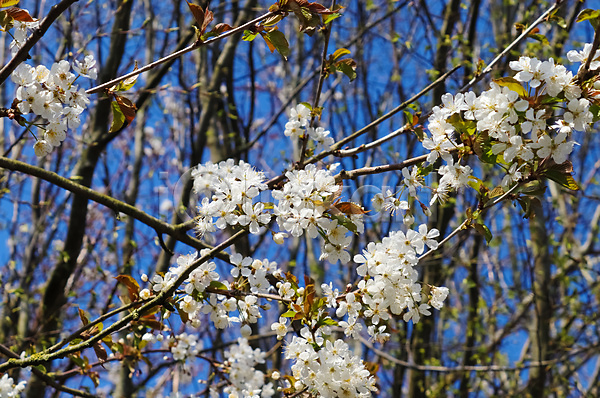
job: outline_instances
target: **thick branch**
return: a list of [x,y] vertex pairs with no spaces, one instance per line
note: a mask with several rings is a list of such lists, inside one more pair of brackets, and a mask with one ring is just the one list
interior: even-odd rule
[[48,349],[25,358],[11,358],[7,362],[0,364],[0,373],[5,372],[12,368],[34,366],[48,362],[92,347],[94,343],[101,341],[104,338],[120,330],[131,322],[138,320],[144,315],[165,302],[189,276],[198,267],[216,256],[216,254],[230,246],[243,236],[247,234],[247,231],[242,230],[217,246],[191,264],[186,271],[182,273],[168,290],[163,291],[140,307],[92,337],[78,344],[71,345],[55,352],[52,352]]
[[53,172],[16,160],[11,159],[4,157],[0,157],[0,167],[10,170],[17,171],[42,179],[71,192],[75,194],[103,205],[116,212],[119,212],[127,215],[154,229],[159,234],[166,234],[172,236],[178,240],[198,250],[210,247],[199,240],[187,234],[190,224],[171,225],[144,212],[135,207],[109,196],[100,193],[94,190],[63,177]]

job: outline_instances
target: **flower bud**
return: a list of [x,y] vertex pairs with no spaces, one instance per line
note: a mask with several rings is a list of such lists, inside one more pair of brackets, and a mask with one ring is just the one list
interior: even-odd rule
[[252,332],[250,325],[249,325],[246,324],[241,327],[241,333],[242,337],[246,338],[250,336],[251,336]]
[[288,234],[280,232],[274,234],[273,237],[274,242],[278,244],[282,244],[284,243],[284,239],[288,236]]

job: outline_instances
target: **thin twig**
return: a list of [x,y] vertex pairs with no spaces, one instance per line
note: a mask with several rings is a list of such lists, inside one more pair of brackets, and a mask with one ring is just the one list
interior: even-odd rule
[[[431,249],[419,257],[418,260],[421,261],[430,255],[434,252],[438,250],[448,241],[458,233],[462,230],[465,229],[472,220],[467,218],[446,237],[438,243],[438,247],[435,249]],[[510,189],[498,198],[492,202],[484,206],[480,211],[481,214],[485,213],[488,209],[496,205],[504,200],[522,185],[522,183],[517,183]]]
[[[395,114],[406,108],[409,105],[431,90],[446,79],[453,73],[461,67],[457,66],[452,69],[441,76],[412,97],[387,113],[349,136],[342,139],[335,144],[328,150],[320,153],[306,160],[303,164],[297,166],[302,167],[319,161],[330,155],[339,156],[341,147],[347,143],[355,139],[368,131],[372,128],[388,119]],[[271,188],[275,186],[285,179],[285,173],[282,173],[280,176],[273,178],[267,182],[268,186]]]
[[533,367],[546,366],[556,364],[566,360],[571,357],[576,356],[589,351],[598,349],[598,345],[583,347],[571,351],[559,358],[541,361],[533,361],[525,364],[512,366],[483,365],[467,366],[459,366],[453,367],[429,365],[421,365],[406,361],[396,358],[390,354],[373,346],[373,344],[361,336],[360,341],[380,357],[393,363],[411,369],[426,371],[449,373],[458,372],[497,372],[518,371]]
[[459,92],[464,92],[468,90],[476,83],[480,80],[487,74],[491,72],[496,63],[497,63],[510,51],[525,38],[526,38],[533,29],[542,22],[553,12],[559,8],[564,0],[556,0],[556,2],[549,8],[525,30],[512,42],[499,54],[495,57],[481,73],[471,79],[468,84],[463,87]]
[[82,326],[76,331],[60,342],[47,349],[49,352],[53,352],[61,348],[68,343],[77,338],[84,332],[87,330],[109,318],[122,312],[140,305],[145,301],[143,300],[139,301],[133,302],[121,307],[115,309]]
[[146,71],[150,70],[159,65],[177,58],[202,46],[207,45],[235,34],[246,29],[251,26],[276,14],[272,12],[268,12],[244,24],[225,32],[220,35],[204,41],[198,40],[192,44],[183,49],[164,57],[144,66],[129,73],[97,86],[87,90],[86,93],[91,94],[96,93],[111,87],[120,82],[140,74]]
[[241,230],[196,260],[180,275],[169,289],[163,291],[137,309],[134,310],[122,318],[95,335],[80,343],[69,346],[55,352],[51,352],[47,349],[22,359],[12,358],[0,365],[0,373],[18,367],[27,367],[42,364],[83,350],[92,347],[94,343],[98,342],[110,335],[120,330],[131,322],[137,320],[157,306],[162,304],[176,291],[178,286],[186,280],[192,272],[202,264],[213,258],[216,254],[230,246],[243,236],[249,232]]
[[[359,168],[347,171],[343,170],[334,177],[337,183],[343,180],[354,179],[360,176],[365,175],[379,174],[390,171],[398,171],[411,166],[425,162],[429,155],[425,154],[394,164],[383,165]],[[458,151],[461,147],[455,147],[448,150],[448,153],[453,153]]]
[[336,157],[346,157],[353,156],[357,154],[368,150],[374,148],[376,148],[388,141],[394,138],[403,134],[408,131],[411,131],[412,126],[406,125],[378,139],[367,144],[363,144],[357,147],[349,149],[342,150],[336,151]]
[[[327,61],[327,54],[331,31],[332,21],[330,24],[325,26],[325,31],[324,46],[322,54],[320,73],[315,96],[313,103],[313,110],[318,109],[324,82],[329,73],[325,68]],[[300,154],[300,158],[298,164],[301,168],[305,158],[305,154],[309,137],[309,133],[305,133],[302,139]],[[310,128],[314,127],[314,124],[317,118],[316,115],[312,115],[309,127]],[[333,0],[330,9],[335,7],[336,0]]]

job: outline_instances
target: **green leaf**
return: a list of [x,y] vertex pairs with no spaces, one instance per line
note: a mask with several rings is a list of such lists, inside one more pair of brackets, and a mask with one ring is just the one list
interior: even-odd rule
[[110,128],[109,133],[112,133],[117,131],[121,129],[121,128],[124,124],[125,121],[125,117],[117,101],[115,100],[111,102],[111,104],[113,115],[113,120]]
[[316,327],[317,328],[324,325],[333,326],[337,326],[338,324],[338,322],[329,317],[318,320]]
[[253,32],[249,30],[245,30],[243,33],[242,40],[245,41],[252,41],[257,37],[259,33],[257,32]]
[[492,152],[492,144],[487,136],[487,133],[480,133],[473,141],[473,150],[482,162],[492,164],[496,164],[502,161],[502,156],[496,155]]
[[[135,84],[139,75],[140,74],[133,76],[122,81],[117,84],[112,86],[109,90],[112,93],[117,92],[121,92],[126,91],[132,88]],[[138,68],[137,62],[136,60],[135,65],[133,71],[134,73]]]
[[529,37],[540,42],[545,45],[549,45],[549,42],[546,36],[541,34],[535,33],[531,33],[527,36]]
[[596,104],[592,103],[589,108],[589,111],[592,112],[593,116],[593,122],[598,122],[596,121],[600,120],[600,106]]
[[526,184],[520,191],[521,192],[528,195],[535,196],[540,196],[544,194],[546,190],[546,185],[541,182],[542,181],[537,180]]
[[337,220],[339,225],[341,225],[345,227],[350,231],[355,234],[357,234],[357,226],[349,219],[341,215],[331,215],[332,217],[333,218]]
[[356,64],[356,63],[353,59],[349,58],[348,59],[344,59],[336,62],[335,65],[337,70],[343,73],[352,81],[356,79],[357,75],[355,70],[357,65]]
[[[265,34],[266,38],[268,38],[267,44],[270,42],[274,47],[286,60],[290,53],[289,43],[282,32],[278,30],[274,30]],[[273,50],[270,51],[273,52]]]
[[504,78],[493,79],[494,82],[500,86],[507,87],[511,90],[516,92],[522,97],[527,97],[528,93],[518,80],[512,77],[502,77]]
[[489,244],[493,237],[489,229],[485,224],[480,223],[476,223],[474,224],[473,225],[474,229],[486,239],[486,243],[488,243]]
[[228,290],[227,286],[224,284],[218,281],[213,280],[209,285],[209,288],[221,290]]
[[504,194],[505,192],[503,188],[499,186],[497,187],[496,187],[488,193],[489,198],[493,198],[498,197]]
[[560,185],[570,190],[576,191],[581,189],[580,188],[577,183],[571,175],[567,175],[552,171],[550,171],[545,173],[546,177],[556,182]]
[[581,22],[587,20],[597,20],[600,16],[600,10],[584,9],[579,13],[577,17],[576,22]]
[[434,169],[434,164],[432,163],[425,167],[418,167],[418,175],[422,176],[426,176],[430,174]]
[[130,100],[124,97],[120,96],[115,96],[115,100],[111,102],[111,106],[113,111],[113,121],[110,128],[109,132],[112,133],[118,131],[131,123],[135,117],[136,112],[137,108]]
[[327,24],[341,16],[341,14],[336,12],[331,14],[330,14],[323,17],[323,23],[326,24]]
[[530,218],[534,213],[534,209],[537,207],[541,207],[541,201],[537,197],[531,196],[523,196],[517,199],[517,200],[524,212],[523,218]]
[[413,132],[421,142],[423,141],[425,137],[423,129],[420,127],[418,127],[413,129]]
[[563,29],[567,29],[567,25],[568,27],[566,20],[562,17],[558,15],[556,15],[556,10],[551,16],[548,20],[555,21],[557,25]]
[[483,186],[483,182],[478,178],[477,177],[473,177],[469,179],[468,184],[471,188],[473,188],[475,191],[480,192],[481,187]]
[[307,102],[300,102],[299,104],[303,105],[304,106],[310,110],[312,111],[312,104],[311,104]]
[[81,368],[84,368],[85,366],[85,362],[81,357],[73,355],[72,354],[69,358],[78,366]]
[[331,59],[334,61],[342,57],[343,56],[351,53],[351,51],[345,48],[341,48],[337,50],[331,55]]
[[14,19],[5,11],[0,11],[0,27],[1,25],[3,31],[7,31],[11,29],[13,26]]
[[563,100],[558,97],[553,97],[549,95],[546,94],[541,97],[541,103],[544,104],[554,104],[562,102]]
[[10,7],[15,5],[19,3],[19,0],[0,0],[0,7]]
[[47,371],[45,367],[43,365],[39,364],[38,365],[34,365],[34,369],[35,368],[39,370],[45,374],[46,372],[47,374]]
[[285,317],[291,318],[295,316],[297,312],[292,310],[289,310],[287,311],[280,316]]
[[571,161],[567,161],[561,164],[553,164],[543,171],[542,175],[556,182],[560,185],[570,190],[576,191],[580,189],[578,185],[572,176],[573,171],[573,167]]

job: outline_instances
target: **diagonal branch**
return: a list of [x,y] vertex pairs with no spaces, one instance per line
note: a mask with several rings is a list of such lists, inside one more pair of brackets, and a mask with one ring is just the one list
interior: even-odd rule
[[175,59],[185,54],[201,47],[230,36],[242,31],[261,21],[274,15],[274,12],[268,12],[244,24],[230,30],[220,35],[205,41],[199,40],[188,46],[178,51],[155,61],[129,73],[92,88],[86,91],[87,94],[91,94],[103,91],[105,89],[109,88],[118,83],[152,69],[161,64]]
[[215,257],[221,251],[232,245],[239,239],[247,234],[247,231],[241,230],[231,237],[215,247],[192,263],[177,279],[169,289],[165,290],[147,302],[138,309],[134,310],[130,313],[92,337],[80,343],[68,346],[52,353],[50,348],[43,351],[24,358],[11,358],[0,365],[0,373],[19,367],[23,368],[42,364],[58,358],[63,358],[69,355],[92,347],[95,343],[120,330],[132,321],[136,321],[159,305],[163,304],[167,299],[173,295],[179,285],[188,278],[192,271],[204,263]]
[[74,3],[79,0],[64,0],[52,7],[45,18],[43,19],[38,28],[34,30],[32,35],[28,38],[23,46],[15,55],[0,71],[0,85],[4,83],[6,80],[17,67],[20,64],[29,58],[29,52],[33,47],[44,35],[48,29],[60,15],[70,7]]
[[[77,195],[81,196],[105,206],[116,212],[123,213],[141,222],[156,231],[158,235],[165,234],[172,236],[183,243],[200,250],[211,247],[205,244],[201,241],[187,234],[186,231],[190,228],[191,224],[184,224],[172,225],[154,217],[142,211],[135,207],[107,195],[102,194],[96,191],[50,171],[19,161],[0,156],[0,167],[10,170],[17,171],[42,179],[71,192]],[[226,254],[218,254],[217,257],[223,259],[229,258]]]

